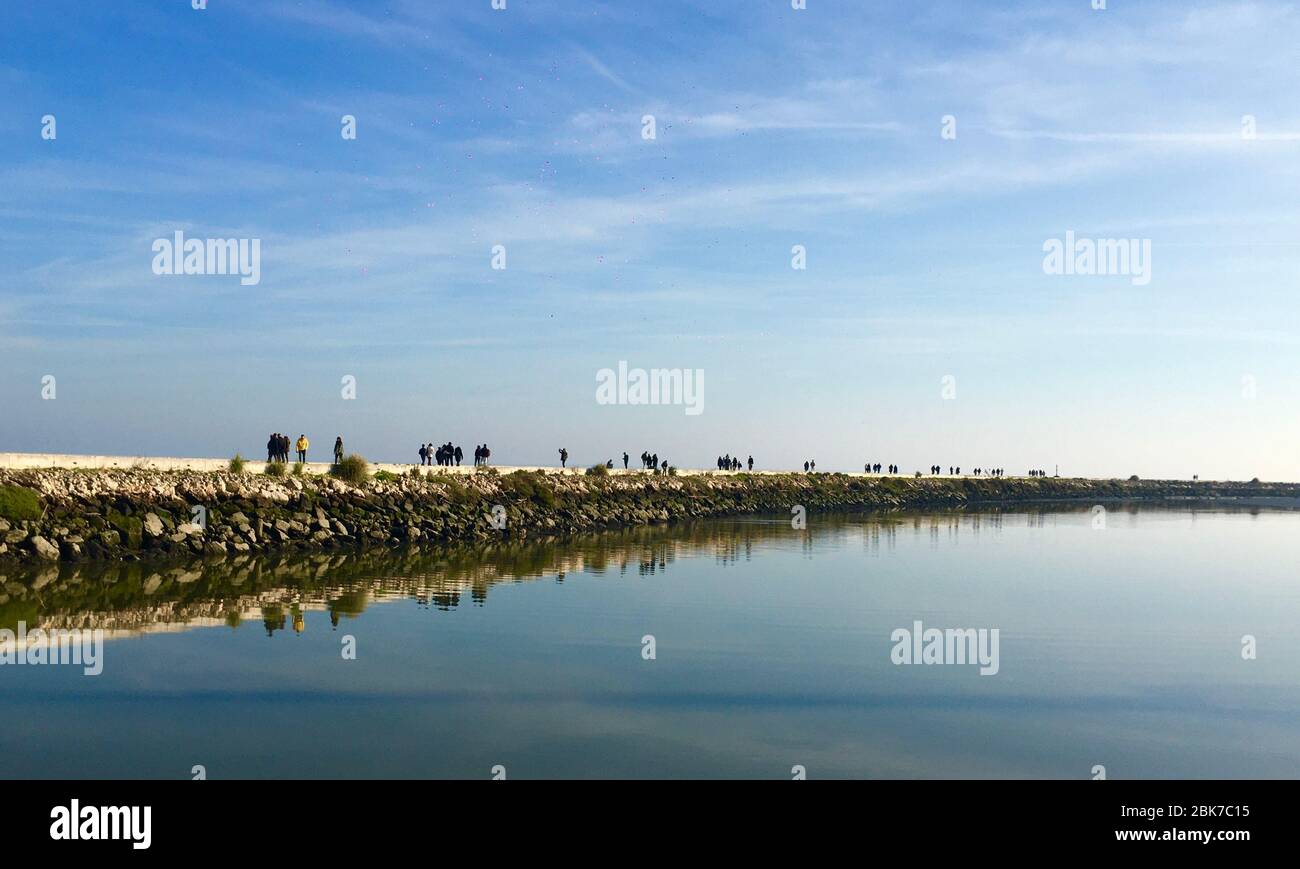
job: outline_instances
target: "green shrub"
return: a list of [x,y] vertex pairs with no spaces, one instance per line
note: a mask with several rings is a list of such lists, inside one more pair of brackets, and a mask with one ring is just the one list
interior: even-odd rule
[[391,472],[383,470],[374,472],[373,479],[384,482],[397,482],[400,478],[399,476]]
[[228,469],[231,473],[240,474],[244,473],[246,464],[246,460],[238,453],[229,461]]
[[40,506],[39,495],[34,491],[21,487],[4,485],[0,487],[0,517],[9,520],[32,520],[39,519],[43,512]]
[[306,472],[306,464],[302,462],[295,462],[293,469],[293,476],[298,477],[303,477]]
[[285,476],[286,472],[285,464],[281,462],[271,462],[266,465],[264,472],[267,476],[281,478]]
[[452,475],[443,473],[438,475],[435,479],[446,487],[448,500],[452,503],[458,505],[472,504],[480,500],[477,491],[471,488]]
[[596,464],[586,469],[586,475],[602,477],[609,476],[609,470],[605,464]]
[[521,500],[531,500],[548,508],[554,506],[556,499],[554,491],[542,473],[533,471],[520,471],[511,472],[500,480],[503,491],[510,492]]
[[364,458],[355,454],[345,456],[337,465],[332,468],[331,473],[341,479],[354,485],[358,485],[364,482],[369,476],[369,464]]

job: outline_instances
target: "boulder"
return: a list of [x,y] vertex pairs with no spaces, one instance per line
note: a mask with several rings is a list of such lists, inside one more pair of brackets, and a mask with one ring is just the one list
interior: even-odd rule
[[60,548],[40,535],[34,535],[30,541],[30,546],[36,557],[45,560],[57,560],[60,556]]

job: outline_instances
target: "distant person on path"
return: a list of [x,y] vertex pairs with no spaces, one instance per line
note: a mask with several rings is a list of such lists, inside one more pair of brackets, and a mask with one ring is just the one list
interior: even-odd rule
[[309,441],[305,434],[301,434],[296,444],[296,448],[298,455],[298,462],[307,463],[307,455],[309,447]]
[[558,451],[560,457],[562,469],[566,467],[568,455],[567,449],[561,447]]
[[456,466],[460,466],[462,462],[463,458],[463,451],[460,446],[456,446],[454,450],[454,457]]
[[804,461],[803,466],[805,473],[809,471],[809,461]]
[[423,467],[428,463],[428,450],[426,445],[422,443],[419,449],[420,466]]
[[625,450],[622,455],[624,468],[628,470],[629,460],[629,455]]
[[278,448],[278,436],[274,433],[270,435],[267,444],[267,453],[268,455],[267,462],[270,463],[275,461]]
[[752,472],[754,461],[752,455],[750,455],[747,462],[748,470]]
[[342,436],[337,436],[334,448],[334,459],[335,465],[340,465],[342,462],[344,454],[344,446]]

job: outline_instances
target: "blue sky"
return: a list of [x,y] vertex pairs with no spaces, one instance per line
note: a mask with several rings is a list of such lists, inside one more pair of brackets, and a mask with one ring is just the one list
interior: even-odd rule
[[[1053,469],[1082,474],[1300,479],[1297,289],[1300,10],[1284,2],[1110,2],[1099,12],[1086,0],[1020,3],[811,1],[799,12],[784,0],[643,3],[542,0],[365,3],[212,0],[201,12],[182,1],[91,4],[54,1],[0,8],[0,407],[0,450],[169,455],[256,455],[270,430],[310,434],[322,456],[336,433],[373,460],[408,460],[421,441],[489,442],[501,464],[551,463],[562,445],[579,465],[649,448],[683,466],[707,465],[721,451],[754,455],[760,467],[860,468],[863,462]],[[261,284],[243,287],[236,276],[154,276],[152,242],[180,230],[189,236],[261,238]],[[704,370],[704,410],[596,404],[596,373],[623,360],[633,367]],[[1043,243],[1071,231],[1083,237],[1151,239],[1151,278],[1044,275]],[[807,270],[790,269],[792,246],[807,248]],[[489,267],[494,244],[507,247],[507,269]],[[57,377],[57,399],[42,400],[41,377]],[[357,139],[339,135],[344,114],[357,117]],[[42,116],[56,116],[57,139],[42,139]],[[940,137],[942,116],[956,116],[957,138]],[[341,399],[343,376],[356,377],[357,399]],[[655,116],[657,138],[641,138],[644,115]],[[1244,115],[1256,118],[1256,138],[1242,137]]]

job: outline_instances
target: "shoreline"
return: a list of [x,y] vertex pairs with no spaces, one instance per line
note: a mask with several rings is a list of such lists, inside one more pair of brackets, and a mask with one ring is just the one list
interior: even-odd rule
[[870,512],[1041,504],[1188,501],[1209,501],[1300,506],[1300,484],[1284,483],[1007,477],[915,477],[829,473],[678,472],[673,474],[543,469],[452,468],[405,466],[402,474],[382,470],[355,484],[321,474],[272,476],[252,471],[157,470],[138,466],[131,468],[0,469],[0,562],[129,561],[180,555],[223,557],[253,553],[345,550],[531,538],[703,518],[844,511]]

